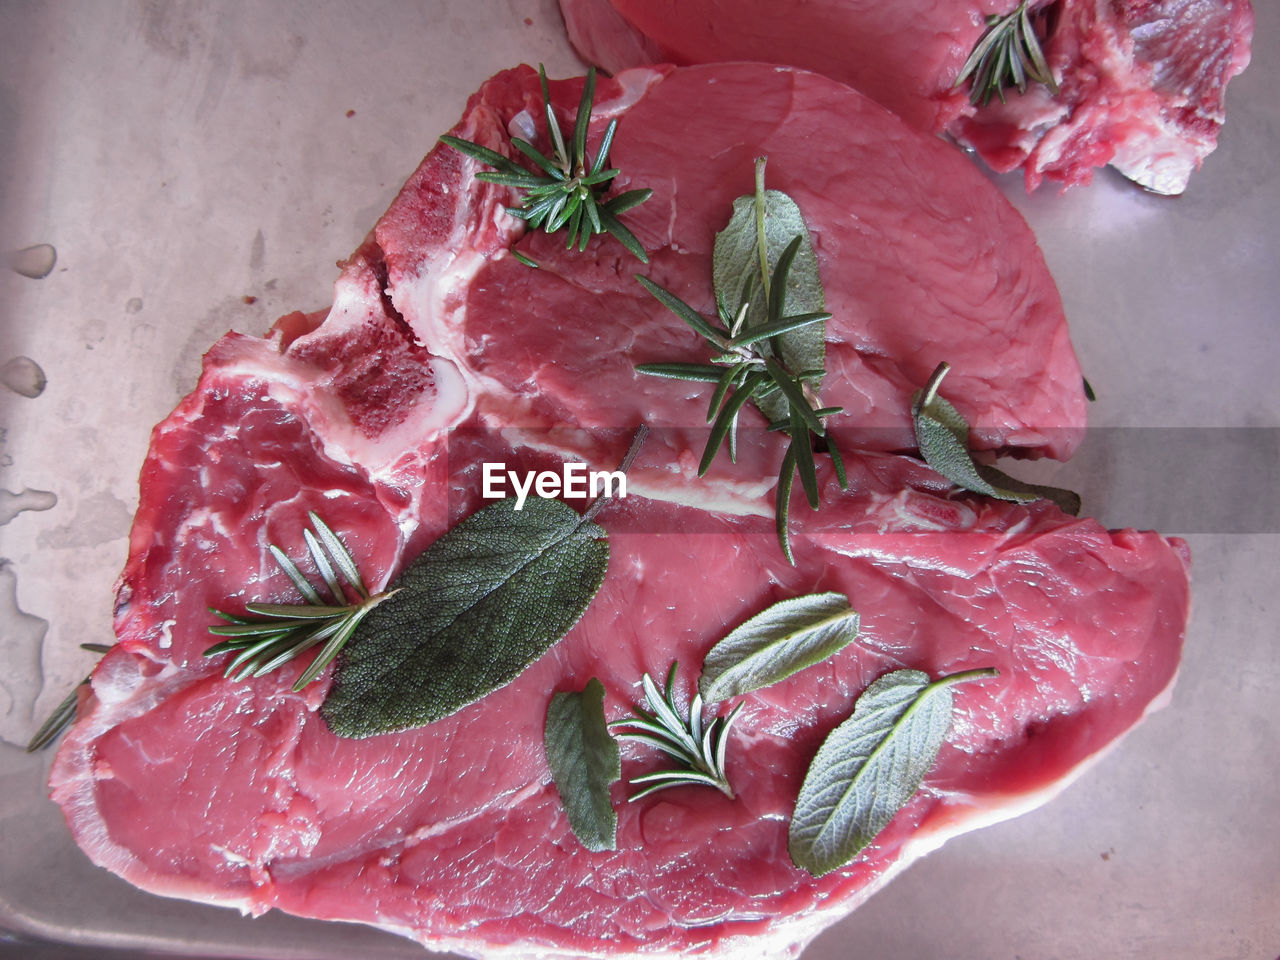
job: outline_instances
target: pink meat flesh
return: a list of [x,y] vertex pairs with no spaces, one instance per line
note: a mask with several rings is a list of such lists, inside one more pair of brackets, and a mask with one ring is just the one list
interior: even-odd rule
[[[755,475],[760,510],[739,475],[776,461],[773,447],[699,483],[687,477],[706,396],[654,388],[628,371],[660,336],[693,350],[693,340],[632,289],[634,262],[610,241],[569,256],[501,214],[504,192],[473,181],[474,164],[437,148],[340,275],[328,315],[286,315],[267,340],[229,334],[208,353],[199,387],[154,432],[115,614],[119,645],[104,657],[52,769],[51,786],[79,843],[93,860],[148,891],[242,908],[359,921],[474,956],[791,955],[911,861],[956,834],[1043,802],[1162,700],[1175,675],[1188,606],[1185,546],[1152,533],[1110,532],[1039,501],[1027,507],[959,495],[919,461],[885,452],[849,453],[850,491],[841,494],[825,469],[823,511],[794,510],[796,567],[785,563],[772,534],[769,472]],[[1052,286],[1020,224],[966,164],[840,86],[797,72],[741,67],[629,73],[601,88],[602,103],[622,116],[616,160],[656,196],[629,220],[654,252],[652,274],[703,300],[709,235],[736,188],[714,183],[716,164],[746,173],[758,151],[811,218],[832,309],[856,315],[832,323],[830,394],[840,403],[866,395],[871,418],[898,433],[909,380],[941,354],[979,365],[963,379],[996,447],[1037,428],[1005,420],[993,362],[961,350],[980,316],[1027,370],[1057,362],[1077,378]],[[289,689],[305,662],[247,683],[230,683],[201,652],[210,644],[208,607],[297,598],[266,548],[279,543],[298,557],[308,509],[340,531],[373,589],[381,588],[422,548],[479,505],[479,464],[500,459],[512,469],[549,468],[570,452],[601,464],[637,423],[642,406],[657,428],[634,471],[633,494],[603,509],[612,558],[603,588],[573,631],[512,684],[430,727],[357,741],[333,737],[318,714],[331,674],[297,694]],[[676,788],[630,804],[625,783],[613,789],[620,821],[617,852],[590,854],[572,836],[542,753],[543,718],[551,695],[601,678],[610,720],[630,712],[644,672],[660,676],[679,659],[687,689],[706,650],[730,629],[776,600],[821,589],[845,592],[862,615],[862,636],[839,656],[747,698],[728,750],[735,801],[707,788]],[[794,867],[786,854],[787,821],[808,760],[872,678],[903,666],[939,674],[990,665],[1000,678],[957,689],[954,727],[924,787],[856,862],[819,880]],[[915,237],[912,257],[880,255],[875,283],[898,293],[987,271],[987,292],[964,323],[884,332],[857,313],[889,302],[849,281],[875,246]],[[536,76],[527,67],[497,76],[471,100],[458,132],[492,141],[538,99]],[[664,147],[663,119],[711,101],[726,159],[703,143],[686,162]],[[824,115],[842,120],[810,135],[841,150],[825,166],[808,159],[812,187],[776,129],[818,128]],[[730,108],[740,98],[772,111],[776,124],[738,125]],[[1061,411],[1078,383],[1040,377],[1047,410]],[[653,752],[627,744],[624,778],[656,768]],[[545,263],[533,272],[502,254],[512,242]],[[940,229],[957,216],[974,231],[967,245]],[[975,293],[929,288],[954,311]],[[843,339],[880,343],[874,366]],[[553,94],[568,112],[581,84],[564,83]],[[876,200],[858,199],[864,176]]]
[[584,58],[609,70],[657,62],[688,64],[747,59],[805,67],[850,84],[902,116],[912,127],[931,132],[947,132],[976,151],[998,172],[1023,168],[1029,190],[1046,179],[1069,185],[1089,182],[1094,168],[1107,164],[1156,193],[1177,194],[1214,147],[1224,118],[1226,84],[1249,63],[1253,23],[1251,0],[1045,0],[1031,4],[1047,25],[1044,52],[1062,92],[1054,96],[1038,85],[975,109],[954,83],[988,16],[1016,9],[1014,0],[888,3],[877,0],[818,0],[797,5],[738,0],[560,0],[570,38]]
[[[842,443],[885,451],[911,450],[910,399],[941,360],[953,365],[947,388],[974,429],[975,446],[1066,458],[1081,439],[1086,403],[1058,292],[1032,234],[1020,216],[976,170],[942,142],[913,133],[901,121],[853,90],[808,72],[740,64],[707,68],[639,70],[602,83],[597,92],[599,136],[609,115],[623,116],[610,157],[622,172],[617,189],[652,187],[654,196],[626,217],[651,257],[645,273],[709,316],[714,312],[710,259],[714,234],[727,224],[734,197],[752,192],[754,158],[768,156],[767,182],[795,198],[812,233],[828,307],[826,402],[846,410],[831,426]],[[505,189],[475,187],[476,205],[459,214],[456,193],[440,187],[466,176],[454,151],[434,151],[374,232],[385,253],[394,304],[433,354],[467,358],[461,368],[481,413],[503,423],[545,429],[567,422],[586,427],[634,425],[642,416],[654,425],[705,430],[705,390],[632,374],[634,363],[707,358],[706,343],[650,297],[632,277],[643,268],[609,237],[583,255],[565,253],[563,239],[525,233],[514,246],[543,265],[534,273],[510,256],[471,262],[513,242],[515,222],[494,223],[510,196]],[[460,128],[467,138],[510,153],[509,136],[539,110],[537,78],[526,72],[499,76],[474,97]],[[447,224],[469,232],[462,250],[425,239]],[[580,86],[562,87],[566,108],[575,104]],[[594,460],[593,450],[566,447],[565,454]],[[477,270],[469,285],[456,282],[457,270]],[[554,336],[531,318],[555,318]]]

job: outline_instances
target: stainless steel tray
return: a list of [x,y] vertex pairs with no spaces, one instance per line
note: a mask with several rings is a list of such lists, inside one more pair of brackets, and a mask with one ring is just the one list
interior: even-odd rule
[[[148,431],[195,382],[201,352],[230,327],[259,335],[282,311],[326,305],[337,259],[352,250],[471,92],[497,68],[542,60],[554,76],[579,72],[553,0],[272,4],[103,0],[92,4],[0,2],[0,249],[52,243],[58,262],[43,280],[0,269],[0,365],[21,354],[40,365],[48,385],[33,399],[0,388],[0,490],[53,493],[55,498],[0,496],[0,927],[66,944],[213,957],[324,958],[423,956],[415,945],[371,930],[270,915],[259,919],[144,894],[87,863],[43,790],[49,756],[24,754],[19,746],[92,663],[76,644],[109,641],[112,582],[122,564]],[[1274,957],[1280,948],[1280,810],[1271,791],[1280,760],[1277,576],[1280,540],[1274,500],[1280,403],[1275,305],[1279,300],[1280,6],[1262,0],[1252,67],[1232,85],[1221,147],[1178,200],[1149,196],[1104,173],[1091,188],[1025,197],[1017,177],[997,181],[1035,227],[1064,295],[1078,352],[1099,396],[1083,455],[1066,468],[1035,467],[1083,486],[1088,509],[1113,525],[1152,525],[1191,535],[1196,611],[1175,699],[1051,805],[1019,820],[963,837],[912,869],[804,952],[804,960],[873,955],[881,958]]]

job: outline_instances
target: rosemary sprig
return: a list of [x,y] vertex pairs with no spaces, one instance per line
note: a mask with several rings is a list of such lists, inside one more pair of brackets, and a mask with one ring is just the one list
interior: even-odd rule
[[652,713],[636,707],[634,716],[609,724],[620,731],[618,738],[645,742],[657,747],[680,763],[679,767],[655,772],[631,779],[631,785],[648,785],[629,799],[634,801],[662,789],[683,785],[704,785],[714,787],[732,799],[734,795],[724,770],[729,730],[741,707],[741,702],[726,716],[721,716],[704,725],[702,696],[695,693],[690,704],[688,716],[682,716],[676,703],[673,689],[678,663],[673,662],[666,679],[665,689],[662,693],[647,672],[641,682]]
[[[510,142],[542,171],[542,175],[519,165],[503,155],[478,144],[451,136],[441,136],[441,141],[495,169],[476,174],[476,179],[524,190],[520,207],[508,208],[508,212],[551,235],[564,227],[567,231],[566,248],[585,250],[592,235],[608,232],[643,263],[649,262],[642,245],[630,230],[620,222],[617,216],[650,198],[651,189],[629,190],[605,200],[604,195],[620,170],[605,167],[618,123],[616,118],[609,122],[594,160],[588,155],[586,142],[596,86],[596,68],[589,68],[578,109],[571,140],[566,141],[552,105],[545,71],[540,64],[539,71],[552,156],[548,157],[529,142],[513,136]],[[517,259],[535,268],[537,263],[518,253]]]
[[[370,595],[344,542],[312,511],[309,516],[314,528],[303,533],[311,557],[324,583],[318,590],[280,548],[272,544],[269,548],[277,563],[306,600],[304,604],[247,603],[247,615],[232,615],[210,607],[211,612],[228,623],[209,627],[210,633],[228,638],[204,650],[204,657],[235,653],[223,675],[239,680],[264,675],[323,642],[321,651],[292,687],[297,692],[315,679],[338,654],[367,614],[392,592]],[[351,603],[338,575],[360,599]]]
[[[90,682],[91,676],[86,676],[59,704],[28,742],[25,749],[29,753],[37,752],[54,742],[70,727],[75,718],[78,702],[78,692],[80,687]],[[80,645],[81,649],[101,654],[105,653],[110,649],[109,645],[86,643]]]
[[[729,317],[722,302],[719,311],[722,326],[709,321],[665,288],[641,275],[636,278],[650,293],[711,345],[715,352],[710,365],[665,363],[637,365],[637,372],[663,377],[716,383],[706,418],[713,425],[699,465],[699,477],[706,474],[722,444],[727,444],[731,461],[735,461],[739,413],[748,401],[779,397],[785,402],[786,417],[770,422],[769,429],[787,433],[792,440],[782,461],[776,500],[776,523],[780,545],[789,561],[793,560],[787,531],[792,474],[798,474],[810,508],[819,509],[819,494],[813,450],[815,437],[827,437],[823,419],[842,411],[840,407],[818,407],[811,398],[810,384],[822,380],[824,370],[789,371],[775,356],[771,346],[773,338],[808,325],[832,318],[829,312],[812,312],[783,317],[787,277],[802,239],[796,235],[779,257],[771,276],[762,272],[760,285],[766,292],[767,311],[764,323],[743,330],[749,307],[745,297],[736,317]],[[843,464],[833,441],[826,440],[842,488],[845,484]]]
[[1025,93],[1029,79],[1043,84],[1055,95],[1060,91],[1045,58],[1029,12],[1029,0],[1023,0],[1015,10],[1005,15],[992,15],[987,18],[987,27],[960,71],[955,87],[972,78],[969,100],[976,106],[986,106],[993,94],[1005,101],[1004,89],[1015,85],[1020,93]]

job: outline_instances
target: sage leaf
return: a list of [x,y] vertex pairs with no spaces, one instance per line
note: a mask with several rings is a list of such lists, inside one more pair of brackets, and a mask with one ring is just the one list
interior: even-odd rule
[[370,610],[337,661],[332,687],[320,711],[335,735],[359,738],[421,726],[451,714],[508,683],[568,632],[582,615],[603,582],[609,554],[605,531],[556,499],[529,499],[519,512],[510,497],[479,510],[438,539],[403,572],[377,606]]
[[[721,312],[736,318],[744,302],[749,303],[742,332],[748,332],[767,323],[769,293],[762,286],[790,244],[799,236],[800,242],[786,275],[785,294],[778,317],[825,312],[825,301],[817,263],[805,221],[796,202],[784,192],[764,189],[764,157],[756,161],[756,193],[735,198],[732,215],[726,227],[716,235],[713,251],[713,286]],[[824,322],[814,322],[775,336],[771,341],[782,364],[791,371],[825,369]],[[775,395],[756,398],[756,404],[770,421],[783,418],[789,412],[785,398]],[[816,392],[820,381],[811,385]]]
[[859,696],[852,716],[831,732],[812,761],[800,791],[789,830],[788,849],[794,864],[815,876],[822,876],[847,864],[870,843],[912,797],[935,761],[952,722],[953,684],[997,676],[995,669],[976,669],[933,680],[919,670],[896,670],[877,679]]
[[546,717],[544,740],[548,764],[574,834],[587,849],[594,852],[616,849],[617,815],[610,800],[610,788],[621,776],[620,752],[617,743],[609,733],[603,710],[604,687],[598,678],[593,677],[581,692],[560,692],[552,697]]
[[753,691],[780,681],[839,652],[858,635],[859,617],[845,596],[835,591],[791,598],[774,604],[736,628],[712,648],[705,657],[698,687],[705,702],[712,703]]
[[927,386],[913,396],[912,413],[917,444],[926,463],[945,478],[967,490],[1002,500],[1017,502],[1029,502],[1038,498],[1036,494],[997,487],[980,474],[970,455],[969,448],[970,427],[960,413],[936,391],[950,366],[942,362],[936,369]]
[[1065,513],[1074,516],[1079,516],[1082,505],[1080,494],[1068,489],[1026,482],[1013,477],[993,466],[982,464],[975,464],[976,468],[981,476],[993,486],[1014,492],[1030,494],[1035,497],[1049,500]]

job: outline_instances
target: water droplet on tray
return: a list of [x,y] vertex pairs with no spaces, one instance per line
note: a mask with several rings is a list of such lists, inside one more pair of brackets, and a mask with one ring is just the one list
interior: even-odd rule
[[0,526],[7,524],[20,513],[27,511],[42,511],[51,509],[57,504],[57,498],[54,493],[26,488],[19,493],[13,493],[7,490],[0,489]]
[[40,279],[48,275],[52,271],[56,261],[56,250],[51,244],[37,244],[20,250],[12,251],[9,255],[9,264],[15,272],[32,279]]
[[42,687],[41,651],[49,623],[20,609],[17,600],[17,578],[11,561],[0,559],[0,642],[0,661],[6,665],[0,676],[0,738],[17,745],[24,744],[34,730],[31,718],[37,696]]
[[25,397],[32,398],[39,396],[44,390],[47,384],[46,375],[36,362],[25,356],[17,356],[6,362],[0,369],[0,382],[13,391]]

